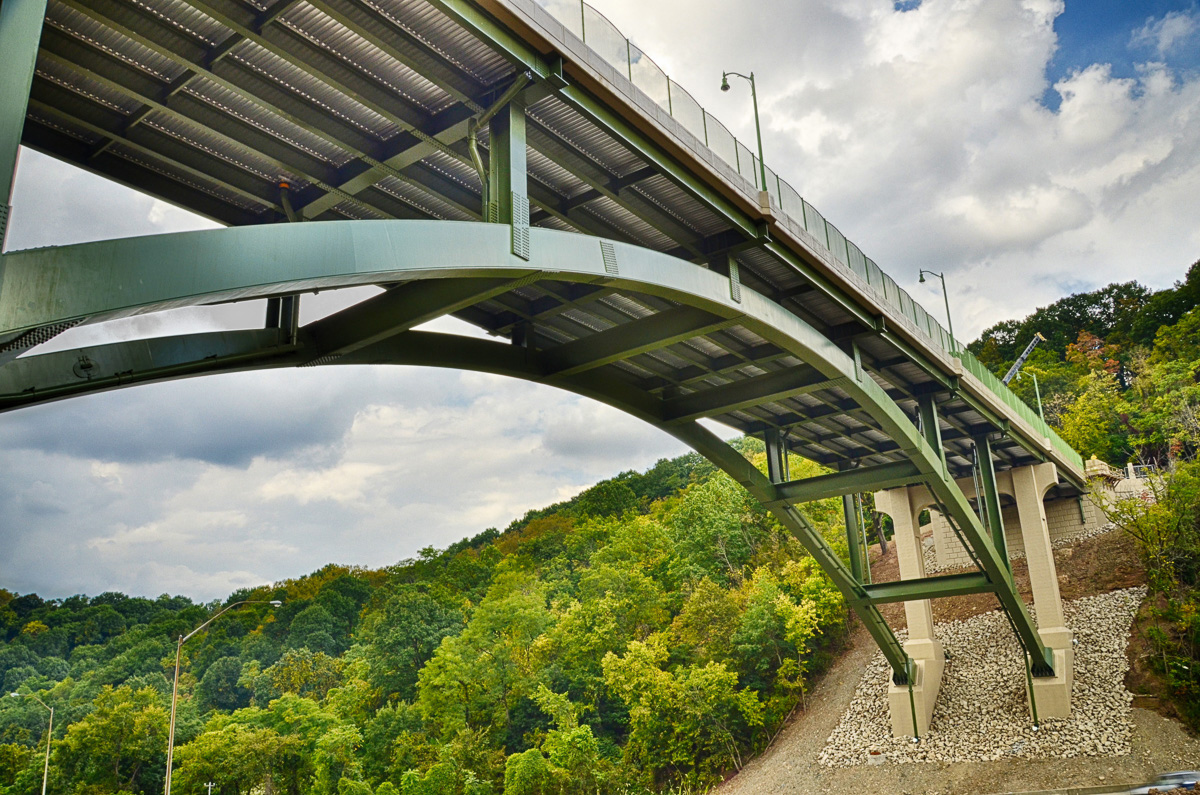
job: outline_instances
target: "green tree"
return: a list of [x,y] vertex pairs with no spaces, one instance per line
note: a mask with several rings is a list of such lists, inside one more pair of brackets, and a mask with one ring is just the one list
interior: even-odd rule
[[324,605],[314,604],[306,608],[294,618],[289,629],[287,643],[288,647],[295,649],[306,648],[313,652],[335,655],[344,650],[344,634],[342,625]]
[[535,579],[519,572],[499,576],[460,636],[445,638],[419,676],[417,704],[427,725],[442,737],[453,737],[463,730],[492,728],[502,737],[507,735],[512,722],[513,709],[532,689],[536,674],[532,646],[551,621],[545,602],[544,586]]
[[268,791],[272,788],[286,786],[285,769],[300,754],[301,744],[297,738],[284,736],[269,728],[260,728],[231,723],[218,729],[205,732],[176,750],[175,759],[178,767],[173,776],[173,790],[201,795],[206,792],[206,782],[214,782],[222,795],[240,795],[267,787]]
[[93,701],[94,711],[68,727],[65,737],[55,743],[54,755],[55,767],[64,782],[61,788],[79,789],[90,786],[106,791],[155,792],[162,787],[162,772],[165,761],[168,713],[159,702],[159,694],[149,687],[133,691],[129,686],[105,686]]
[[288,693],[322,700],[330,690],[342,681],[343,662],[338,658],[330,656],[322,652],[314,653],[306,648],[288,650],[276,663],[265,670],[262,675],[274,690],[280,693]]
[[510,755],[506,760],[504,780],[504,795],[550,795],[552,783],[550,765],[542,751],[536,748],[532,748]]
[[719,663],[679,666],[673,671],[662,670],[668,654],[661,636],[654,636],[646,642],[631,641],[624,656],[608,655],[604,661],[605,682],[629,708],[629,736],[625,751],[626,758],[659,777],[692,785],[705,785],[715,780],[725,767],[740,767],[742,763],[742,743],[747,739],[751,728],[762,723],[762,706],[755,691],[738,687],[738,676]]
[[221,657],[208,667],[196,688],[195,693],[204,708],[211,709],[232,710],[249,705],[251,691],[239,684],[242,668],[242,664],[238,657]]
[[1102,370],[1090,372],[1082,381],[1082,392],[1062,418],[1061,437],[1086,458],[1094,455],[1102,460],[1115,463],[1124,463],[1129,454],[1127,428],[1122,421],[1122,414],[1128,414],[1113,376]]
[[370,664],[369,680],[387,697],[410,701],[415,697],[418,673],[431,657],[443,639],[461,632],[464,624],[461,612],[444,606],[427,595],[409,587],[403,587],[387,598],[380,609],[371,613],[364,622],[361,638],[365,658]]

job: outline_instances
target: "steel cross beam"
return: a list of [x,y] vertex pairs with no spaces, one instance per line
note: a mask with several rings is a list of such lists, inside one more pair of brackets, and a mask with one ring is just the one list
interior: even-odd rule
[[[103,320],[167,308],[365,284],[400,283],[403,287],[302,329],[292,345],[276,329],[129,343],[21,359],[0,369],[0,407],[9,409],[132,383],[236,369],[322,363],[404,363],[477,369],[545,382],[609,403],[674,435],[713,461],[743,485],[788,527],[826,571],[879,644],[900,681],[909,671],[908,659],[876,608],[876,602],[994,590],[1044,675],[1052,662],[998,555],[958,487],[947,479],[934,429],[927,438],[857,363],[810,325],[764,297],[750,292],[733,301],[728,278],[650,250],[534,228],[529,261],[514,254],[508,225],[409,221],[373,221],[262,226],[111,241],[10,253],[0,263],[0,335],[34,333],[66,323]],[[978,553],[984,572],[970,579],[931,578],[872,591],[859,581],[778,485],[690,417],[772,398],[822,382],[834,382],[874,418],[908,459],[913,470],[888,475],[923,480]],[[403,330],[419,319],[544,277],[559,282],[600,283],[697,309],[741,326],[806,364],[680,397],[656,396],[608,364],[557,376],[553,354],[502,343]],[[425,314],[417,297],[422,290],[433,290]],[[58,286],[52,295],[43,290],[48,279]],[[937,414],[931,400],[923,411]]]
[[548,361],[547,379],[565,377],[714,332],[728,326],[737,321],[715,316],[703,310],[682,306],[613,327],[606,331],[583,337],[573,342],[563,344],[547,351],[544,356]]
[[793,502],[802,503],[839,496],[862,493],[924,482],[925,477],[915,465],[908,461],[892,463],[846,470],[831,474],[812,477],[778,484],[776,488],[781,498]]

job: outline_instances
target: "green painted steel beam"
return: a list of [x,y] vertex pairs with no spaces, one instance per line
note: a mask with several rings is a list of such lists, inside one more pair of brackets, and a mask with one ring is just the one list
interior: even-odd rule
[[4,247],[20,143],[25,121],[28,96],[33,77],[46,9],[46,0],[6,0],[0,7],[0,251]]
[[[422,184],[406,175],[406,170],[437,151],[455,154],[448,145],[467,136],[468,109],[459,107],[440,114],[426,126],[430,133],[419,135],[409,132],[402,133],[386,145],[387,154],[381,154],[380,159],[364,156],[342,167],[335,182],[338,193],[327,193],[306,205],[302,211],[306,217],[316,217],[338,203],[340,194],[356,195],[389,176],[415,184]],[[475,209],[476,218],[481,214]]]
[[767,472],[768,479],[774,484],[779,484],[789,480],[788,448],[781,432],[777,429],[770,429],[763,434],[763,438],[766,456]]
[[487,188],[485,198],[487,202],[487,220],[510,226],[510,250],[512,254],[526,260],[530,259],[530,205],[528,179],[526,131],[527,122],[525,102],[519,94],[492,116],[488,123],[490,139]]
[[998,588],[981,572],[966,573],[880,583],[869,584],[862,586],[870,602],[876,604],[941,598],[991,592]]
[[851,573],[855,579],[861,582],[863,578],[863,553],[858,509],[853,494],[844,494],[842,498],[842,503],[844,522],[844,527],[847,544],[849,565]]
[[298,366],[304,360],[296,348],[285,345],[278,329],[217,332],[129,341],[20,358],[0,367],[0,412],[81,395],[194,376],[260,369]]
[[433,279],[400,284],[378,295],[307,325],[301,331],[306,347],[312,351],[309,365],[318,360],[331,360],[368,346],[429,321],[529,283],[536,273],[532,271],[512,278]]
[[716,415],[829,387],[835,383],[815,368],[807,365],[803,365],[697,391],[693,393],[665,401],[666,417],[670,422],[682,422]]
[[993,461],[991,443],[987,434],[975,438],[980,477],[982,485],[982,493],[975,496],[977,501],[981,500],[992,535],[992,542],[1005,566],[1011,571],[1011,563],[1008,559],[1008,551],[999,493]]
[[546,376],[550,378],[570,376],[581,372],[672,345],[725,328],[736,323],[736,319],[721,318],[701,309],[682,306],[623,324],[555,347],[545,352],[543,356],[548,368]]
[[[834,383],[868,412],[923,476],[932,492],[975,549],[989,581],[996,584],[1000,601],[1043,674],[1052,664],[1020,597],[1006,580],[1004,567],[958,486],[945,479],[942,457],[877,383],[822,334],[779,305],[749,290],[733,301],[726,277],[642,248],[533,228],[530,262],[512,255],[509,228],[500,225],[417,221],[378,221],[263,226],[100,242],[6,254],[0,279],[0,333],[21,332],[64,322],[107,319],[173,307],[357,285],[435,278],[517,278],[530,271],[544,272],[557,281],[598,282],[706,310],[719,317],[734,318],[754,334],[805,362],[804,366],[665,400],[603,370],[588,370],[558,381],[564,388],[601,399],[666,430],[720,464],[800,536],[850,601],[862,600],[867,594],[822,540],[809,535],[802,515],[791,504],[781,503],[775,485],[706,429],[684,418],[699,408],[709,411],[770,399],[824,382]],[[856,606],[877,641],[893,652],[889,660],[901,674],[907,670],[904,658],[872,605]],[[533,381],[545,379],[538,352],[496,343],[485,350],[522,357]],[[379,351],[415,332],[406,332],[336,360],[345,361]],[[53,282],[57,290],[48,294],[43,285]]]
[[919,416],[921,421],[921,430],[926,441],[936,454],[942,465],[942,478],[948,478],[949,474],[946,462],[945,450],[942,439],[939,416],[935,396],[931,393],[919,396],[918,403]]
[[629,211],[663,234],[686,248],[692,256],[700,256],[699,241],[701,236],[683,222],[634,192],[622,192],[624,185],[618,176],[609,173],[598,164],[589,160],[573,147],[544,125],[531,119],[529,124],[531,133],[530,139],[533,146],[555,163],[570,164],[571,173],[590,187],[598,195],[585,201],[566,199],[562,205],[565,212],[600,198],[608,198]]
[[779,497],[793,503],[803,503],[845,495],[870,492],[923,482],[926,476],[910,460],[864,467],[782,483],[776,486]]

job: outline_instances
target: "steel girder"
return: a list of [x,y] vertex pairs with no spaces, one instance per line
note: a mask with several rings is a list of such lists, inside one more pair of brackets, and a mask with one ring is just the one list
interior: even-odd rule
[[[39,340],[55,329],[172,308],[369,284],[391,285],[386,293],[300,329],[294,341],[280,329],[206,334],[131,342],[22,358],[0,367],[0,411],[140,383],[237,370],[323,364],[408,364],[481,370],[551,384],[613,405],[680,439],[726,471],[788,527],[831,577],[882,649],[898,681],[906,681],[911,662],[876,608],[876,603],[993,590],[1043,674],[1052,670],[1050,658],[997,550],[948,472],[934,434],[923,435],[861,365],[803,320],[756,292],[735,290],[729,278],[651,250],[569,233],[531,228],[527,258],[513,253],[510,225],[440,221],[363,221],[260,226],[125,239],[9,253],[0,260],[0,338]],[[977,553],[983,571],[963,579],[934,578],[871,586],[862,583],[795,506],[798,501],[914,481],[925,483]],[[810,389],[834,383],[854,400],[908,457],[908,464],[849,471],[819,479],[777,484],[695,419]],[[420,322],[542,279],[636,292],[683,305],[636,322],[637,335],[620,326],[549,350],[412,330]],[[801,366],[681,395],[651,393],[606,364],[735,323],[802,361]],[[928,428],[937,408],[930,402],[925,410]]]
[[[885,341],[945,390],[962,400],[994,427],[1003,431],[1036,459],[1045,460],[1044,440],[1006,418],[1003,411],[958,383],[960,368],[952,357],[904,339],[879,312],[860,299],[852,285],[848,290],[825,272],[834,267],[832,255],[802,239],[786,241],[778,237],[782,232],[749,195],[737,196],[705,173],[680,146],[664,145],[664,135],[643,122],[631,121],[637,113],[627,111],[627,101],[605,99],[596,92],[618,94],[625,89],[614,89],[594,77],[575,78],[588,68],[554,52],[553,45],[533,43],[541,34],[530,35],[520,7],[528,3],[497,0],[428,0],[433,6],[519,69],[527,70],[553,89],[558,99],[617,141],[730,226],[730,235],[768,253],[777,261],[787,265],[855,321]],[[1087,488],[1081,471],[1058,460],[1060,475],[1082,488]]]

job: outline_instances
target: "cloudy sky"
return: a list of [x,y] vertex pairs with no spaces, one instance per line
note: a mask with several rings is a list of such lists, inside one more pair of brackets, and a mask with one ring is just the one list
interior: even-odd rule
[[[919,267],[945,271],[958,336],[971,337],[995,321],[1022,315],[1065,294],[1133,278],[1158,289],[1171,284],[1200,256],[1200,11],[1193,1],[1045,0],[757,0],[737,6],[705,0],[595,0],[594,4],[743,140],[754,140],[746,90],[717,91],[722,69],[757,72],[767,162],[939,317],[941,296],[915,279]],[[409,368],[330,368],[222,376],[126,390],[28,409],[0,416],[0,587],[57,596],[114,589],[136,594],[180,593],[208,600],[242,586],[299,575],[331,561],[377,567],[507,522],[525,511],[570,496],[598,479],[683,451],[672,439],[602,406],[547,388],[482,375]],[[18,176],[9,249],[212,226],[203,220],[26,150]],[[177,312],[73,330],[52,343],[65,349],[109,340],[258,324],[262,308],[255,306]],[[326,295],[303,303],[305,322],[355,298]]]

